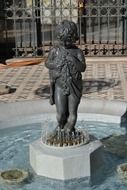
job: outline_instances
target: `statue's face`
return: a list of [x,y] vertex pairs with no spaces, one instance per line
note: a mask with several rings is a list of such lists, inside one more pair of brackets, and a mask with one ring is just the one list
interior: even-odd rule
[[69,41],[64,41],[64,43],[65,47],[70,48],[71,47],[73,43]]
[[72,36],[68,36],[68,37],[64,42],[65,47],[69,48],[70,47],[76,42],[76,39]]

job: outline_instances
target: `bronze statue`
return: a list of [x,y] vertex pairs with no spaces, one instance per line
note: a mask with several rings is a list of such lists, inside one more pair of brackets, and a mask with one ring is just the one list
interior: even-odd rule
[[60,129],[64,129],[64,131],[70,133],[75,132],[75,125],[77,118],[77,113],[78,105],[79,105],[82,94],[82,77],[81,72],[84,72],[86,68],[85,57],[84,59],[83,51],[76,46],[75,43],[78,39],[78,35],[77,28],[76,24],[72,21],[64,20],[57,26],[56,31],[57,38],[59,42],[57,46],[53,47],[50,51],[46,62],[45,64],[48,69],[49,69],[50,83],[50,103],[51,105],[55,104],[56,105],[57,117],[58,126]]

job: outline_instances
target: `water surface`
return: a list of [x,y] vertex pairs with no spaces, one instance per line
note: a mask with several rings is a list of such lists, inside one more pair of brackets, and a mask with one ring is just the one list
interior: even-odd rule
[[[127,190],[127,184],[121,180],[117,174],[116,169],[117,165],[121,163],[127,162],[127,157],[121,157],[110,153],[104,150],[104,169],[102,173],[96,175],[94,180],[90,184],[85,180],[76,180],[67,182],[63,182],[49,179],[42,177],[37,176],[32,169],[29,162],[29,144],[35,140],[41,137],[41,134],[45,132],[46,128],[47,127],[51,128],[50,129],[56,125],[54,121],[46,121],[41,124],[34,124],[17,127],[10,128],[4,129],[0,129],[0,170],[6,170],[15,168],[19,168],[24,169],[29,171],[31,175],[30,179],[23,184],[18,186],[14,185],[9,185],[0,183],[0,190]],[[118,124],[101,123],[93,122],[89,122],[79,121],[76,125],[80,128],[85,128],[91,134],[95,136],[99,139],[106,137],[112,134],[120,134],[126,131],[119,128]]]

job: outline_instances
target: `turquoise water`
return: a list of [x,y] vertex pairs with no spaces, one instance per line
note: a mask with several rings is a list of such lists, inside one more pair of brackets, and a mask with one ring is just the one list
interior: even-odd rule
[[[0,130],[0,171],[8,169],[17,168],[28,170],[30,173],[30,179],[23,184],[17,186],[15,185],[9,185],[0,183],[0,190],[85,190],[123,190],[127,190],[127,184],[121,180],[117,174],[116,169],[117,165],[122,163],[127,162],[127,157],[118,157],[118,156],[105,151],[104,152],[104,169],[101,174],[96,174],[95,179],[92,180],[90,184],[85,180],[77,180],[66,182],[62,182],[49,179],[42,177],[37,176],[32,169],[29,163],[29,144],[40,137],[42,132],[45,129],[41,127],[44,125],[37,124],[33,124],[29,125],[18,127],[9,128]],[[89,122],[80,121],[76,124],[80,128],[85,128],[91,134],[95,136],[100,139],[108,136],[112,134],[119,134],[124,132],[126,130],[118,128],[117,124],[98,123],[94,122]],[[49,121],[49,125],[55,126],[55,124],[51,121]]]

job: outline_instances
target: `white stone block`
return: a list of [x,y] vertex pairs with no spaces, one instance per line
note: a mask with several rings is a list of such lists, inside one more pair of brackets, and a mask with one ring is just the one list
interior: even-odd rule
[[48,147],[41,143],[40,139],[30,144],[30,161],[31,165],[34,170],[38,175],[43,176],[54,179],[63,180],[68,180],[78,178],[82,178],[89,177],[91,176],[93,171],[98,168],[101,167],[102,163],[101,154],[102,144],[100,141],[96,140],[84,145],[74,148],[65,148],[55,147],[57,148]]

